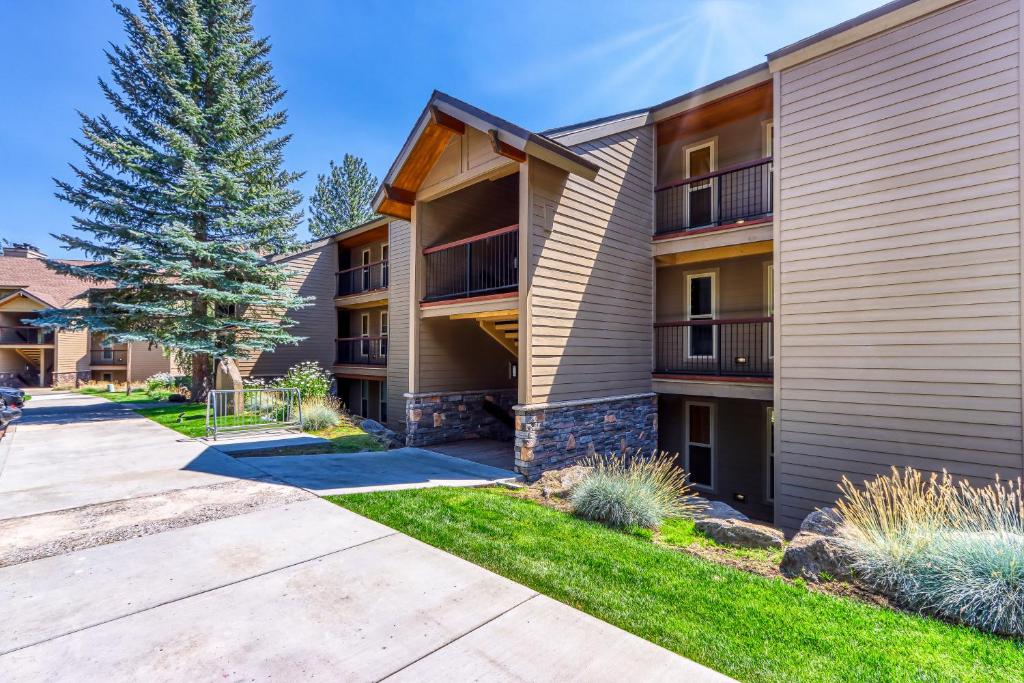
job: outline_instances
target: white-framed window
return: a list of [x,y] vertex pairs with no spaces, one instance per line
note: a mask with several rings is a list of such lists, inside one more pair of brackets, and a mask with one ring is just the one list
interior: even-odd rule
[[716,483],[715,466],[715,404],[707,402],[687,401],[685,405],[685,469],[689,473],[691,482],[697,488],[713,492]]
[[[773,264],[770,260],[763,263],[763,290],[764,294],[763,309],[763,315],[768,318],[772,318],[774,314],[774,275]],[[774,359],[773,350],[774,345],[773,338],[774,320],[771,325],[764,325],[766,339],[764,343],[768,360]]]
[[380,385],[380,414],[379,418],[382,423],[386,423],[388,419],[387,407],[388,405],[388,399],[387,380],[380,382],[379,387]]
[[371,253],[370,249],[364,249],[361,254],[362,276],[362,291],[366,291],[370,289],[370,270],[369,266],[371,262]]
[[380,314],[380,352],[382,356],[386,356],[387,352],[387,347],[389,327],[389,313],[386,311],[381,311]]
[[388,287],[389,250],[389,243],[384,243],[381,247],[381,285],[384,289]]
[[362,339],[360,343],[360,353],[364,356],[368,356],[370,352],[370,342],[369,338],[370,332],[370,317],[368,313],[362,313],[360,316],[360,335]]
[[770,503],[774,502],[775,484],[775,455],[774,446],[775,424],[775,415],[773,406],[767,406],[765,413],[765,501]]
[[[717,273],[713,271],[687,274],[685,282],[686,316],[686,320],[715,320],[717,313]],[[717,341],[713,325],[694,325],[687,327],[686,344],[688,358],[715,358],[717,354]]]
[[[691,183],[687,186],[686,203],[686,224],[692,228],[715,224],[717,218],[714,198],[716,179],[709,178]],[[686,178],[700,177],[714,172],[717,168],[717,139],[713,138],[687,147],[684,152],[684,172]]]
[[363,417],[369,417],[368,411],[369,403],[369,380],[360,380],[360,398],[361,402],[360,409],[361,407],[360,415]]

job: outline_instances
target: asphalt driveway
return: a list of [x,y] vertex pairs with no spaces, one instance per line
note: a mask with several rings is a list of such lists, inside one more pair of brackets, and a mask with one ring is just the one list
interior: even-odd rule
[[[624,678],[682,681],[725,680],[716,673],[472,564],[280,482],[264,471],[191,441],[113,404],[75,397],[31,402],[12,442],[0,440],[0,558],[12,539],[33,539],[48,549],[26,557],[11,553],[0,574],[4,629],[0,629],[0,680],[294,680],[318,677],[339,680],[620,680]],[[101,530],[99,541],[67,539],[68,517],[85,526],[75,533]],[[64,540],[45,545],[48,534]]]

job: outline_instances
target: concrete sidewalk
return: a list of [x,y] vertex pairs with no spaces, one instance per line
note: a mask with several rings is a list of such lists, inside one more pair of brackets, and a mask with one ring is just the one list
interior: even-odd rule
[[[0,632],[0,680],[7,682],[50,680],[100,681],[171,680],[431,680],[616,681],[631,679],[674,681],[729,680],[679,656],[488,571],[290,486],[272,483],[268,474],[218,452],[207,453],[205,464],[218,472],[190,470],[202,447],[124,410],[59,398],[34,408],[18,432],[0,479],[1,524],[35,524],[35,533],[45,536],[48,522],[82,514],[85,525],[157,498],[164,510],[183,483],[210,500],[201,509],[213,509],[234,474],[246,484],[299,494],[299,500],[270,499],[222,518],[197,516],[188,527],[158,526],[146,535],[54,554],[0,568],[0,599],[5,623]],[[110,499],[130,492],[142,480],[148,496]],[[58,506],[74,501],[86,506],[64,511]],[[10,535],[0,531],[0,556]]]

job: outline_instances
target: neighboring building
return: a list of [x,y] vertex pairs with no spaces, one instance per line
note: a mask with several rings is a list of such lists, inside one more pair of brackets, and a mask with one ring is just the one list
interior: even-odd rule
[[[273,353],[261,353],[237,362],[244,377],[279,378],[292,366],[303,361],[315,361],[335,374],[338,395],[352,413],[381,421],[398,430],[404,430],[404,394],[407,390],[409,241],[408,223],[380,217],[343,233],[309,243],[296,253],[274,257],[272,261],[282,264],[291,271],[290,283],[298,295],[315,298],[311,305],[287,313],[296,323],[293,333],[304,338],[299,345],[278,347]],[[395,301],[391,297],[391,292],[402,293]]]
[[87,381],[105,381],[110,382],[141,381],[158,372],[178,372],[173,362],[162,350],[144,343],[108,344],[102,336],[84,331],[48,330],[24,322],[35,317],[39,310],[77,306],[86,298],[89,285],[76,278],[59,274],[46,267],[43,254],[29,244],[4,247],[0,262],[0,385],[29,386],[74,386]]
[[833,502],[843,475],[858,481],[899,465],[983,480],[1024,474],[1022,424],[1021,59],[1021,0],[900,0],[770,55],[766,63],[651,108],[536,134],[441,93],[434,93],[386,177],[374,207],[388,218],[319,242],[290,259],[308,275],[297,280],[298,291],[321,296],[296,333],[311,338],[267,372],[279,374],[296,359],[317,358],[334,367],[345,402],[357,413],[386,418],[414,446],[485,436],[508,441],[508,465],[530,476],[593,453],[638,447],[676,452],[698,488],[751,514],[792,530],[811,509]]

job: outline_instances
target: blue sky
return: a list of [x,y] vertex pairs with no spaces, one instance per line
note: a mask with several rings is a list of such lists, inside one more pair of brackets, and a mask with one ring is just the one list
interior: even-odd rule
[[[307,172],[297,187],[308,197],[318,173],[347,152],[364,157],[378,177],[386,170],[434,87],[528,128],[541,130],[657,103],[760,62],[768,52],[882,4],[881,0],[716,0],[554,2],[550,0],[506,1],[256,0],[256,30],[270,37],[275,75],[288,94],[284,101],[293,140],[285,154],[289,169]],[[4,64],[6,97],[0,111],[0,238],[35,243],[51,255],[68,255],[48,233],[70,231],[71,208],[54,198],[52,177],[69,178],[68,163],[81,161],[72,139],[78,132],[77,109],[93,115],[111,111],[95,84],[98,76],[107,76],[103,47],[123,38],[120,24],[108,0],[48,0],[40,2],[0,1],[0,63]]]

